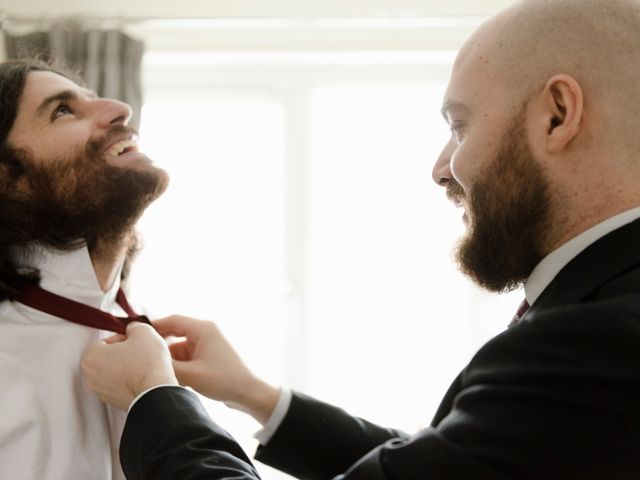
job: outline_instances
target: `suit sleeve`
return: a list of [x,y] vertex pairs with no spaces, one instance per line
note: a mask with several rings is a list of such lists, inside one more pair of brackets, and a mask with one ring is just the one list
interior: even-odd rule
[[361,452],[348,448],[350,442],[365,447],[359,439],[370,428],[338,410],[297,395],[289,413],[270,442],[259,451],[256,458],[301,478],[347,480],[469,480],[521,480],[640,479],[640,457],[637,453],[640,437],[640,325],[638,309],[623,308],[615,304],[579,305],[532,314],[524,321],[490,341],[476,355],[462,374],[461,387],[448,414],[436,425],[411,437],[385,439],[379,430],[373,428],[372,443],[381,442],[358,459],[352,458]]
[[213,422],[195,394],[181,387],[161,387],[148,392],[137,401],[128,414],[120,445],[120,460],[127,480],[210,480],[223,479],[246,480],[259,480],[259,475],[243,450],[229,434]]
[[255,457],[259,461],[284,471],[297,478],[306,479],[329,479],[346,470],[362,457],[374,448],[392,439],[400,439],[409,438],[406,434],[397,430],[383,428],[351,415],[339,408],[298,393],[294,392],[288,412],[283,421],[267,444],[259,447]]

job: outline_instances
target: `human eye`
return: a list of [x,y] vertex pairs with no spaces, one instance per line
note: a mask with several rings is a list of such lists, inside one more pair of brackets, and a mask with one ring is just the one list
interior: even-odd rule
[[73,113],[73,111],[70,106],[66,103],[60,103],[52,112],[51,116],[51,120],[53,121],[65,115],[68,115]]

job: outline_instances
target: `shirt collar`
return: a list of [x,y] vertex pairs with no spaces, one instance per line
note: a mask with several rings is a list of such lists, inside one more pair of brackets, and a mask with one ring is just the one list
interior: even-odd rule
[[120,285],[120,274],[124,261],[119,266],[113,283],[107,291],[102,291],[95,273],[87,246],[84,246],[68,252],[41,247],[36,247],[31,258],[31,264],[40,271],[41,280],[40,285],[44,289],[65,297],[99,309],[106,310],[115,303],[115,298]]
[[628,223],[640,218],[640,207],[636,207],[611,217],[581,233],[558,248],[545,257],[534,269],[526,281],[524,288],[527,301],[531,306],[554,278],[569,262],[590,245],[602,237]]

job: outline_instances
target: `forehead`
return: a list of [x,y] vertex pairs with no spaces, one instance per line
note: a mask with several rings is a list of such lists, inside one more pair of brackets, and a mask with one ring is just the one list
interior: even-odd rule
[[67,78],[53,72],[43,71],[33,71],[28,74],[25,85],[20,100],[18,110],[18,114],[35,114],[39,105],[49,97],[64,91],[70,91],[75,92],[79,95],[94,95],[90,91],[83,88]]
[[443,114],[467,113],[495,108],[499,102],[501,97],[500,92],[505,93],[501,86],[505,80],[501,78],[499,64],[500,46],[493,35],[495,22],[489,22],[478,29],[462,47],[453,65],[443,104]]

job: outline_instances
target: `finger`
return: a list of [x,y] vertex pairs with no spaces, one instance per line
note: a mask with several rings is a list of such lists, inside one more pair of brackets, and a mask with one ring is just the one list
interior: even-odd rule
[[186,361],[191,359],[191,352],[189,347],[189,343],[186,341],[179,341],[168,345],[170,352],[173,359],[181,361]]
[[164,337],[171,335],[174,335],[180,337],[186,336],[190,330],[189,319],[176,315],[150,321],[158,332]]
[[128,323],[126,330],[126,337],[128,338],[132,336],[142,335],[144,333],[155,332],[154,328],[149,325],[148,324],[136,321]]
[[104,339],[103,342],[107,344],[111,344],[121,342],[125,340],[126,340],[126,336],[122,334],[117,334],[110,337]]
[[105,348],[109,348],[103,341],[99,341],[89,346],[84,353],[81,359],[80,364],[81,368],[86,371],[91,369],[97,362],[99,362],[103,354],[102,353]]

